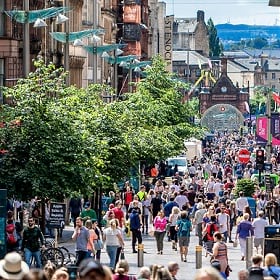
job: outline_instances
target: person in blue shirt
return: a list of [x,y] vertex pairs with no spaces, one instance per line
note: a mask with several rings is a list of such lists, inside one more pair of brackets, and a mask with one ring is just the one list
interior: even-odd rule
[[246,248],[246,238],[254,235],[254,229],[251,222],[249,220],[250,216],[248,213],[244,213],[243,217],[244,219],[244,220],[240,222],[237,228],[236,234],[236,238],[235,239],[239,238],[239,240],[241,251],[242,258],[241,259],[242,261],[245,260]]
[[172,209],[174,206],[179,207],[179,204],[178,206],[177,202],[174,201],[175,197],[172,195],[171,197],[170,195],[169,201],[164,207],[164,213],[166,218],[170,218],[169,217],[172,211]]
[[270,276],[274,278],[275,279],[279,279],[280,277],[280,268],[277,263],[277,258],[274,253],[269,253],[265,255],[264,265],[265,263],[264,272],[264,276]]
[[130,221],[130,228],[132,235],[132,247],[133,253],[137,253],[137,252],[135,248],[137,240],[138,244],[142,244],[141,225],[142,227],[141,220],[141,215],[136,209],[132,209],[132,211],[129,217]]

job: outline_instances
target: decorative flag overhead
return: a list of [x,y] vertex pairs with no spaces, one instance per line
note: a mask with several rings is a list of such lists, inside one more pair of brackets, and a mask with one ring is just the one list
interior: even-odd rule
[[280,96],[275,92],[272,93],[272,99],[278,104],[276,105],[280,105]]
[[245,106],[247,112],[250,113],[250,109],[249,105],[247,101],[244,102]]

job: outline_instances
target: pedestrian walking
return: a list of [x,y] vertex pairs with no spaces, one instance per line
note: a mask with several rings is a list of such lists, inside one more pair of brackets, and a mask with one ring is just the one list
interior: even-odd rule
[[80,198],[78,197],[73,197],[70,199],[69,206],[69,211],[71,214],[71,218],[75,229],[76,225],[76,219],[80,214],[82,210],[82,203]]
[[110,221],[110,226],[106,228],[103,232],[103,240],[106,244],[106,251],[109,257],[110,263],[109,262],[109,266],[113,271],[115,268],[115,264],[118,247],[124,247],[124,242],[120,231],[117,227],[117,223],[115,219],[114,219]]
[[220,210],[221,212],[217,214],[217,222],[219,226],[219,230],[220,232],[223,236],[224,241],[227,242],[228,235],[230,231],[230,219],[229,215],[225,212],[226,208],[226,207],[223,203],[220,208]]
[[97,238],[98,239],[94,239],[94,247],[96,252],[95,257],[96,260],[100,261],[101,257],[101,249],[103,249],[102,233],[100,228],[98,226],[98,222],[96,221],[94,221],[92,225],[93,230],[95,231]]
[[258,254],[259,247],[261,247],[261,254],[263,254],[263,250],[265,233],[265,227],[268,226],[268,221],[264,219],[264,213],[263,211],[259,211],[258,216],[253,222],[252,225],[254,229],[254,245]]
[[169,222],[170,224],[169,229],[170,233],[170,237],[172,244],[172,249],[176,251],[177,251],[177,247],[178,239],[176,228],[177,222],[180,214],[180,210],[179,207],[174,206],[172,209],[171,215],[169,217]]
[[133,253],[137,253],[136,248],[135,250],[136,242],[137,240],[138,244],[142,244],[141,225],[141,216],[137,210],[135,209],[133,209],[129,217],[130,223],[130,228],[132,235],[132,251]]
[[75,247],[76,255],[76,266],[80,266],[79,265],[83,259],[87,258],[88,254],[88,248],[87,246],[89,241],[90,235],[89,230],[84,226],[83,225],[83,221],[81,217],[77,217],[76,220],[76,226],[73,234],[72,237],[73,240],[76,241],[76,249]]
[[214,236],[214,241],[215,243],[213,247],[213,250],[212,259],[217,260],[220,262],[221,268],[221,272],[225,272],[228,265],[228,252],[226,243],[223,241],[223,237],[221,233],[219,232],[215,232],[213,238]]
[[204,228],[203,233],[203,238],[204,246],[206,250],[206,258],[210,252],[210,254],[214,251],[212,251],[214,243],[214,233],[220,230],[219,229],[219,228],[216,221],[216,216],[214,215],[210,217],[210,221],[208,222]]
[[116,271],[114,275],[113,276],[112,280],[136,280],[136,277],[131,275],[128,275],[129,271],[129,265],[127,261],[128,260],[121,260],[117,263],[116,267]]
[[193,223],[196,227],[196,233],[199,239],[199,245],[203,245],[202,239],[203,223],[203,217],[204,215],[207,211],[204,206],[202,202],[199,202],[197,205],[197,211],[195,213]]
[[94,257],[96,253],[94,245],[94,240],[97,240],[98,237],[94,230],[92,226],[92,222],[91,220],[87,220],[85,223],[85,227],[88,229],[89,233],[89,238],[88,242],[87,247],[88,252],[87,257]]
[[42,246],[43,251],[45,248],[45,244],[44,237],[40,229],[35,225],[35,221],[33,217],[32,217],[28,219],[28,227],[24,229],[23,233],[22,248],[24,252],[24,256],[25,260],[29,267],[31,266],[31,258],[34,257],[36,264],[37,269],[42,267],[40,246],[41,247]]
[[167,220],[165,216],[164,215],[164,211],[162,210],[160,210],[155,218],[153,222],[154,226],[154,235],[156,240],[157,248],[157,254],[163,254],[163,242],[166,231]]
[[249,216],[250,217],[248,213],[244,213],[243,217],[244,219],[244,220],[240,222],[237,228],[236,235],[235,239],[237,240],[238,237],[240,245],[241,253],[241,260],[243,261],[245,260],[246,248],[246,238],[254,235],[254,230],[252,224],[249,220]]
[[185,211],[181,211],[180,218],[181,219],[178,219],[176,227],[179,243],[181,257],[181,261],[187,262],[187,258],[188,250],[190,239],[190,233],[192,229],[192,225],[187,212]]

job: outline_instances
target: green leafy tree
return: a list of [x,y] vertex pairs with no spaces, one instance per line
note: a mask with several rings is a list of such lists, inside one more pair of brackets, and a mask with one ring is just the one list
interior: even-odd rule
[[221,52],[222,52],[223,48],[217,33],[217,30],[214,24],[212,19],[211,18],[207,21],[207,25],[209,36],[209,56],[211,57],[218,56],[216,57],[220,56]]
[[6,127],[0,129],[1,141],[1,148],[7,151],[1,162],[0,171],[0,184],[14,194],[21,195],[24,199],[36,195],[42,195],[60,199],[66,194],[74,190],[87,191],[93,174],[98,172],[97,168],[99,160],[95,155],[97,151],[102,155],[102,146],[94,145],[95,141],[89,137],[87,130],[79,118],[74,119],[73,108],[77,109],[74,99],[70,107],[65,98],[72,99],[66,95],[72,92],[71,88],[65,88],[64,81],[64,76],[61,69],[56,70],[52,64],[47,67],[41,62],[36,62],[37,71],[29,75],[28,79],[21,80],[14,88],[6,89],[6,96],[12,94],[15,106],[3,106],[1,112]]

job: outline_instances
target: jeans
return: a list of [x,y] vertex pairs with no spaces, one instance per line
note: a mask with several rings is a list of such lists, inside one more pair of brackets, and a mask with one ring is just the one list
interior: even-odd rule
[[142,221],[143,225],[142,232],[143,234],[146,228],[146,235],[148,232],[148,219],[149,215],[142,215]]
[[107,245],[106,248],[107,253],[109,257],[110,261],[109,267],[112,269],[116,268],[115,267],[115,263],[116,259],[117,250],[119,246],[115,246]]
[[78,265],[80,264],[82,260],[86,259],[88,256],[88,251],[76,251],[76,266],[80,266]]
[[228,236],[228,231],[226,231],[220,234],[224,235],[223,236],[224,243],[225,242],[227,242]]
[[36,265],[36,268],[42,268],[41,256],[41,252],[39,250],[34,252],[30,251],[29,249],[25,248],[24,251],[25,262],[27,263],[30,268],[31,266],[31,260],[32,256],[34,257]]

